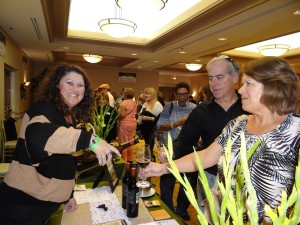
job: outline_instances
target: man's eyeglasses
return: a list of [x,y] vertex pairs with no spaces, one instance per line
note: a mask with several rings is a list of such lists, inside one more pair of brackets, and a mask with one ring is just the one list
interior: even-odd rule
[[176,93],[176,96],[179,97],[187,97],[188,95],[188,93]]
[[231,63],[233,66],[236,72],[239,73],[239,67],[235,61],[233,59],[226,55],[220,55],[215,57],[217,60],[219,58],[224,59]]

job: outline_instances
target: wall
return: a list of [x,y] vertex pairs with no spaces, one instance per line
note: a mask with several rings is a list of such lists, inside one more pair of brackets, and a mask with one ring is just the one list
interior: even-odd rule
[[[91,85],[93,89],[97,88],[100,85],[104,83],[109,84],[112,93],[114,90],[119,96],[122,92],[122,89],[126,87],[132,87],[135,91],[136,98],[141,90],[142,91],[147,87],[152,87],[158,90],[159,77],[159,73],[156,71],[140,71],[142,70],[134,71],[125,69],[115,68],[108,68],[100,67],[96,65],[92,64],[76,64],[83,68],[87,74],[89,78]],[[119,82],[119,72],[132,73],[136,73],[136,82]],[[34,72],[35,76],[40,74],[46,67],[51,67],[54,65],[40,64],[34,64]]]
[[[5,115],[4,114],[4,69],[8,69],[12,73],[11,86],[11,91],[12,95],[11,102],[11,106],[15,113],[12,116],[17,119],[20,119],[25,111],[26,111],[31,103],[31,99],[29,90],[26,90],[27,95],[26,99],[21,100],[20,91],[20,86],[23,81],[30,81],[32,76],[32,64],[25,54],[14,42],[4,31],[0,26],[0,31],[5,37],[5,42],[6,52],[4,56],[0,56],[0,119],[3,120]],[[27,63],[24,63],[24,59],[26,59]]]

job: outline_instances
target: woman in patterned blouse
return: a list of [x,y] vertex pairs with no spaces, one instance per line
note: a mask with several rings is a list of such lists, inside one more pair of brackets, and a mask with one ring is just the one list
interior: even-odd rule
[[[300,115],[298,115],[300,90],[299,87],[299,78],[287,61],[278,57],[264,57],[248,63],[245,67],[242,81],[242,85],[238,92],[241,94],[243,109],[251,113],[251,115],[243,115],[229,122],[221,134],[207,149],[197,152],[203,166],[205,168],[218,164],[220,180],[224,181],[222,170],[222,156],[228,139],[232,138],[231,160],[229,165],[235,167],[240,160],[239,152],[241,143],[240,137],[241,131],[245,134],[247,151],[251,148],[257,140],[260,140],[260,144],[248,162],[251,180],[256,192],[257,198],[257,205],[260,223],[264,221],[269,222],[264,211],[264,205],[267,204],[273,208],[280,204],[282,191],[286,190],[288,195],[290,194],[294,183],[295,168],[298,161],[298,152],[300,148]],[[198,170],[195,159],[194,153],[193,153],[174,161],[180,172],[190,172]],[[150,163],[148,167],[140,174],[144,177],[157,176],[168,173],[169,164],[158,164]],[[235,188],[236,175],[234,171],[232,175],[232,188],[234,194]]]

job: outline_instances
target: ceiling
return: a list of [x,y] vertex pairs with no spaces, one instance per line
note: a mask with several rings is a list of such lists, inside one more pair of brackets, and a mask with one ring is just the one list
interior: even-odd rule
[[[143,41],[135,37],[131,37],[123,39],[110,38],[102,33],[95,37],[95,33],[86,35],[76,35],[68,36],[68,21],[70,10],[70,0],[0,0],[1,4],[0,13],[0,25],[34,63],[51,63],[59,61],[65,61],[81,65],[89,65],[83,59],[81,54],[86,53],[103,55],[103,60],[99,63],[88,66],[121,68],[131,70],[159,71],[161,75],[195,76],[206,72],[204,66],[198,71],[192,72],[185,69],[184,63],[200,63],[205,65],[209,60],[218,54],[225,53],[241,64],[253,58],[261,57],[260,53],[233,50],[233,49],[258,42],[298,32],[300,31],[300,16],[293,14],[296,10],[300,10],[300,0],[254,0],[250,1],[242,0],[225,0],[201,10],[196,7],[200,5],[195,5],[169,23],[167,28],[157,35]],[[296,71],[300,74],[300,48],[296,48],[283,55],[293,66]],[[163,10],[167,10],[168,4],[177,0],[169,0]],[[208,4],[211,0],[202,0],[201,4]],[[223,41],[217,40],[220,38],[228,38]],[[180,54],[179,51],[185,51],[185,54]],[[79,12],[78,17],[83,17]],[[89,1],[85,0],[87,6]]]

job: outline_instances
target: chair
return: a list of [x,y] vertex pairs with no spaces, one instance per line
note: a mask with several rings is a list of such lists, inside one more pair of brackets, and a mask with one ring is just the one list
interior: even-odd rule
[[8,168],[10,164],[8,163],[0,163],[0,185],[2,181],[3,182],[4,177],[8,170]]
[[2,159],[2,163],[6,163],[5,162],[9,163],[13,160],[12,159],[17,142],[17,140],[13,140],[7,141],[6,136],[5,126],[4,123],[6,121],[1,121],[0,133],[1,141]]

